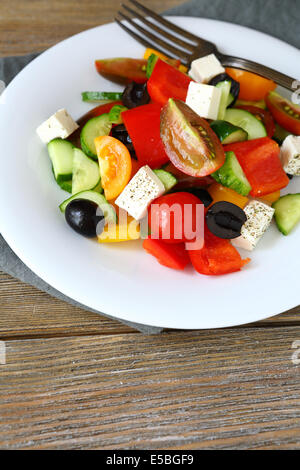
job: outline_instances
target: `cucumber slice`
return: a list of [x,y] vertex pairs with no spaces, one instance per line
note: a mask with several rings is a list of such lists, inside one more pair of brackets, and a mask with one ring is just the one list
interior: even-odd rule
[[70,181],[65,181],[60,184],[61,189],[71,194],[72,194],[72,180],[68,180]]
[[231,87],[231,82],[229,81],[222,81],[224,82],[220,82],[215,86],[221,90],[221,99],[219,108],[218,119],[220,120],[224,120],[226,111],[228,104]]
[[85,199],[93,202],[97,204],[102,210],[107,222],[112,222],[117,223],[117,217],[116,212],[113,206],[107,201],[103,195],[97,192],[93,191],[84,191],[76,194],[66,200],[59,206],[60,210],[64,213],[68,204],[73,200],[78,199]]
[[275,209],[275,220],[278,228],[281,233],[286,236],[289,235],[294,228],[300,221],[300,194],[290,194],[282,197],[271,206]]
[[227,108],[231,106],[234,102],[235,98],[232,93],[229,93],[229,95],[227,103]]
[[216,172],[211,175],[216,181],[224,186],[229,188],[235,191],[243,196],[248,196],[252,188],[243,171],[234,153],[235,152],[226,152],[226,157],[225,164]]
[[152,53],[149,57],[147,62],[146,71],[147,78],[150,78],[151,75],[158,59],[158,56],[156,54]]
[[113,124],[120,125],[118,124],[123,124],[123,121],[121,113],[128,110],[128,108],[124,106],[120,105],[117,105],[113,106],[109,113],[109,121]]
[[249,141],[250,140],[266,137],[267,135],[266,129],[262,122],[259,120],[249,112],[244,110],[238,109],[233,109],[227,109],[225,116],[225,121],[226,121],[245,130],[248,134]]
[[83,151],[76,148],[72,151],[74,152],[73,163],[72,194],[76,194],[83,191],[93,189],[99,185],[100,179],[100,173],[98,164],[85,155]]
[[97,161],[97,155],[95,146],[94,139],[100,136],[104,136],[109,135],[113,124],[109,120],[109,114],[103,114],[103,115],[90,119],[85,125],[82,129],[80,137],[82,149],[87,155]]
[[62,182],[72,180],[73,164],[73,152],[74,146],[69,142],[62,139],[58,138],[51,141],[48,145],[48,152],[52,163],[53,171],[56,182],[57,182],[60,186]]
[[82,100],[85,102],[98,103],[102,103],[102,102],[106,103],[112,101],[118,101],[122,99],[122,92],[92,92],[86,91],[88,92],[82,92]]
[[177,183],[178,182],[174,175],[162,169],[155,169],[157,170],[153,170],[156,175],[161,181],[164,184],[166,192],[171,190]]
[[248,133],[243,129],[225,121],[221,120],[218,120],[211,123],[211,128],[219,138],[223,145],[239,142],[243,141],[248,140]]

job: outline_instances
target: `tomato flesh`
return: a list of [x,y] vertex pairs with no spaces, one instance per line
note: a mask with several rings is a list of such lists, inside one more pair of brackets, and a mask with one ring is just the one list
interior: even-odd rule
[[[200,200],[195,196],[189,193],[179,192],[178,193],[168,194],[156,199],[150,206],[148,212],[148,221],[152,239],[155,238],[162,240],[166,243],[173,244],[177,244],[183,242],[190,242],[198,237],[204,224],[204,207]],[[201,211],[199,209],[201,205]]]
[[95,139],[95,143],[99,164],[101,177],[101,181],[104,191],[106,199],[109,200],[116,199],[123,190],[130,180],[132,169],[131,157],[129,152],[125,145],[115,138],[108,136],[103,136]]
[[259,197],[281,190],[289,184],[289,179],[284,171],[279,157],[280,153],[280,149],[277,143],[269,138],[264,138],[228,145],[224,147],[226,151],[233,151],[235,154],[249,182],[252,187],[251,196],[255,197]]
[[282,97],[278,94],[274,92],[270,92],[266,98],[266,104],[274,118],[281,127],[292,133],[296,135],[300,135],[300,106],[295,105],[289,100]]
[[229,240],[224,240],[217,237],[211,233],[206,228],[204,246],[201,250],[189,250],[188,252],[192,263],[196,271],[201,274],[212,276],[222,275],[240,271],[244,265],[250,262],[250,258],[243,260],[239,253],[231,244]]
[[160,120],[161,106],[155,103],[152,103],[131,109],[122,113],[122,117],[126,128],[132,141],[138,161],[143,165],[148,165],[152,168],[158,168],[169,161],[168,157],[166,154],[160,135]]
[[185,249],[184,243],[171,245],[167,244],[160,240],[153,240],[150,238],[144,240],[143,244],[143,248],[150,254],[156,258],[161,265],[177,270],[184,270],[186,266],[190,263],[190,260],[188,254]]
[[184,103],[182,101],[170,99],[163,109],[161,115],[161,137],[164,144],[165,150],[170,160],[177,169],[188,175],[196,177],[202,177],[207,176],[213,173],[223,165],[225,160],[225,155],[223,147],[219,139],[213,131],[206,120],[203,119]]
[[137,83],[144,83],[147,81],[146,70],[147,61],[143,59],[121,58],[114,58],[112,59],[96,60],[95,63],[96,68],[99,74],[112,81],[122,84],[127,84],[133,81]]

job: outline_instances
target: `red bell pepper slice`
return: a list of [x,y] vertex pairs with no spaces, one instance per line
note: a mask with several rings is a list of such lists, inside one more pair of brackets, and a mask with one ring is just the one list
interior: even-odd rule
[[172,66],[160,59],[158,59],[147,85],[149,94],[152,100],[164,106],[170,98],[178,99],[184,101],[186,100],[189,85],[192,79]]
[[158,262],[162,265],[176,270],[184,270],[186,266],[190,263],[190,259],[183,243],[177,244],[169,245],[159,240],[153,240],[149,238],[144,240],[143,247],[148,253],[157,258]]
[[204,247],[200,250],[193,250],[188,252],[192,263],[196,271],[201,274],[212,276],[223,275],[239,271],[241,270],[243,266],[250,262],[249,258],[243,260],[238,252],[231,244],[229,240],[223,240],[210,233],[206,227]]
[[112,59],[96,60],[95,63],[96,68],[99,74],[110,80],[114,82],[123,84],[127,84],[133,81],[137,83],[145,83],[147,80],[146,71],[147,61],[143,59],[121,58],[114,58]]
[[225,151],[232,151],[234,152],[252,187],[251,196],[256,197],[260,197],[275,192],[284,188],[289,184],[289,179],[284,171],[279,157],[280,153],[280,149],[277,143],[269,138],[264,138],[238,143],[225,146]]
[[160,135],[160,120],[161,106],[155,103],[152,103],[131,109],[122,113],[122,117],[126,128],[130,136],[139,162],[144,165],[148,165],[152,168],[158,168],[169,161],[168,157],[166,154]]

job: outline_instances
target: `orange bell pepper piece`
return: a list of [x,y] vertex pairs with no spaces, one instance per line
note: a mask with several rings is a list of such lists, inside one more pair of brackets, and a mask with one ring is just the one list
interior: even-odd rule
[[209,186],[208,191],[211,196],[213,199],[213,205],[217,202],[224,201],[229,202],[238,206],[243,209],[247,204],[249,201],[249,199],[239,194],[235,191],[229,188],[227,188],[216,182]]

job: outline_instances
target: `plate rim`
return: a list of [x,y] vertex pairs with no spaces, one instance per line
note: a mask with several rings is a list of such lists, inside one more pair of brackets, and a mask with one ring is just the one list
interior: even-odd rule
[[[64,292],[64,290],[55,286],[55,283],[45,280],[45,275],[42,269],[30,261],[30,255],[27,256],[21,253],[21,248],[15,246],[14,238],[10,238],[9,242],[6,236],[5,229],[1,228],[2,236],[14,252],[26,265],[30,269],[45,282],[53,288],[57,290],[72,300],[81,303],[82,307],[88,309],[93,309],[93,308],[77,300]],[[160,325],[156,322],[152,324],[147,321],[147,326],[150,326],[162,328],[168,328],[185,330],[202,329],[208,329],[212,328],[217,329],[243,325],[255,322],[275,316],[285,311],[286,309],[283,310],[279,309],[276,313],[261,315],[262,314],[251,315],[251,320],[236,322],[225,322],[216,326],[197,326],[193,327],[189,326],[171,326],[162,322]],[[11,81],[3,93],[4,99],[7,93],[16,81],[22,79],[22,74],[35,62],[46,55],[54,49],[63,44],[71,40],[75,37],[84,36],[88,31],[97,30],[101,28],[109,27],[115,23],[108,23],[108,24],[97,26],[75,34],[61,41],[44,51],[23,68],[19,74]],[[166,18],[174,19],[203,20],[206,22],[216,23],[220,23],[232,26],[235,28],[246,29],[251,32],[270,38],[293,49],[299,53],[299,50],[293,46],[277,38],[257,30],[232,23],[218,20],[203,18],[198,18],[186,16],[170,16],[166,15]],[[109,316],[116,319],[143,324],[140,320],[128,318],[110,313],[97,312],[97,313]],[[297,307],[293,302],[290,307],[287,300],[287,309],[288,310]]]

